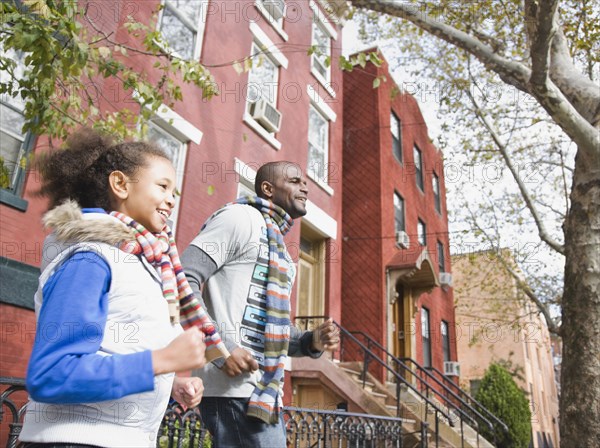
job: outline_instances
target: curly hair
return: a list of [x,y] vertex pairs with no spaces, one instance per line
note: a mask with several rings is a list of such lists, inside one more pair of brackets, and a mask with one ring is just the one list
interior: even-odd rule
[[148,157],[160,157],[169,160],[167,154],[160,148],[154,144],[146,142],[132,142],[114,143],[111,137],[101,134],[93,129],[84,128],[71,135],[66,142],[65,148],[45,155],[39,158],[37,166],[42,178],[42,184],[38,194],[50,198],[50,209],[69,199],[74,200],[83,208],[90,207],[98,207],[111,210],[111,201],[109,191],[109,174],[114,171],[120,171],[132,177],[139,168],[146,166]]

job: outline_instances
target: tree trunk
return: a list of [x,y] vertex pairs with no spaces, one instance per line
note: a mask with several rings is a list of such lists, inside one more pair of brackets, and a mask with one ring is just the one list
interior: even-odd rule
[[600,446],[600,184],[600,159],[592,160],[584,156],[583,148],[578,148],[571,194],[571,206],[564,225],[566,257],[564,294],[562,305],[562,325],[563,353],[561,378],[560,421],[561,447],[566,448],[596,448]]

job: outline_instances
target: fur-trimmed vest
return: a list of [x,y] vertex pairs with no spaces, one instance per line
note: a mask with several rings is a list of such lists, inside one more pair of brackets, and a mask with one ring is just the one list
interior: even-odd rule
[[[108,296],[108,314],[101,344],[97,353],[106,356],[160,349],[169,344],[181,331],[181,327],[171,325],[166,301],[163,297],[160,277],[154,268],[142,258],[118,250],[116,244],[127,239],[133,239],[128,229],[122,222],[111,216],[103,213],[83,213],[74,203],[66,203],[48,212],[44,218],[45,225],[53,229],[53,233],[44,241],[42,271],[35,299],[35,310],[38,317],[43,299],[42,291],[46,282],[67,259],[76,252],[92,251],[100,255],[107,263],[111,272],[111,281]],[[120,399],[94,403],[60,405],[39,403],[32,400],[28,403],[24,426],[19,439],[30,442],[63,442],[105,446],[156,447],[156,436],[170,396],[174,374],[154,376],[154,391],[124,396]]]

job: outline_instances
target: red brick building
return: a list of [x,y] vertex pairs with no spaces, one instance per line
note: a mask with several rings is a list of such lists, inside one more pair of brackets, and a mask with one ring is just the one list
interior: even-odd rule
[[[179,248],[186,248],[210,213],[252,187],[256,168],[265,162],[285,159],[305,167],[309,180],[308,213],[286,237],[289,251],[298,264],[298,276],[292,298],[293,316],[330,316],[349,330],[363,330],[399,358],[409,357],[421,364],[443,370],[444,361],[456,361],[448,234],[442,155],[431,143],[416,101],[408,95],[395,93],[398,87],[390,80],[373,90],[373,78],[384,75],[391,80],[386,64],[344,73],[333,62],[340,57],[342,24],[325,13],[327,7],[339,13],[344,1],[203,0],[186,2],[165,1],[157,25],[180,58],[195,58],[210,68],[221,94],[207,102],[196,87],[183,86],[183,101],[172,110],[165,106],[151,123],[150,138],[169,150],[178,174],[181,195],[174,221]],[[18,120],[20,107],[1,99],[0,129],[5,160],[13,160],[10,186],[0,190],[0,321],[1,329],[0,376],[24,377],[34,335],[33,297],[37,284],[44,232],[39,221],[47,207],[45,201],[34,196],[40,180],[17,163],[22,157],[46,149],[45,138],[19,134],[5,116],[8,109]],[[373,412],[336,377],[337,364],[324,360],[319,364],[292,364],[291,380],[286,382],[286,402],[301,405],[334,406],[342,400],[353,410]],[[122,42],[129,38],[122,25],[128,15],[147,23],[160,1],[120,3],[120,9],[110,2],[96,2],[96,25]],[[103,107],[114,108],[129,98],[110,79],[97,85],[109,100]],[[141,56],[131,56],[127,62],[154,77],[151,61]],[[240,75],[232,62],[253,58],[252,69]],[[381,368],[377,375],[383,381],[385,374]],[[308,56],[311,46],[320,50]]]
[[[442,153],[431,143],[423,117],[414,98],[398,90],[398,86],[390,81],[382,82],[379,88],[372,89],[374,78],[392,80],[386,61],[380,68],[371,64],[344,74],[344,168],[343,229],[342,320],[346,328],[364,331],[399,358],[411,358],[426,367],[435,367],[444,373],[444,362],[457,361],[454,328],[454,310],[451,283],[447,214]],[[448,369],[455,368],[457,364],[448,364]]]
[[[203,0],[191,2],[164,2],[157,25],[178,55],[185,58],[195,58],[210,67],[221,94],[210,101],[204,101],[198,88],[183,85],[184,101],[176,105],[174,110],[164,107],[153,122],[149,136],[170,151],[179,177],[181,196],[174,222],[179,248],[185,248],[212,212],[253,186],[255,170],[263,163],[275,160],[289,160],[307,169],[309,180],[308,214],[286,237],[290,252],[299,264],[298,288],[292,299],[294,314],[328,314],[339,320],[341,316],[341,248],[342,72],[325,64],[325,59],[337,60],[341,51],[341,26],[324,11],[329,2],[337,10],[336,2],[317,1],[277,2],[250,0],[232,2]],[[37,286],[42,244],[45,235],[40,222],[47,203],[33,194],[40,184],[36,174],[20,167],[18,159],[47,148],[43,138],[20,134],[9,117],[22,120],[20,105],[3,98],[1,104],[2,156],[11,169],[9,186],[0,190],[0,277],[2,284],[0,295],[0,320],[2,340],[0,375],[24,377],[34,335],[33,294]],[[94,3],[94,23],[122,43],[130,38],[122,25],[129,15],[146,24],[161,2],[147,1],[116,4],[108,2]],[[104,107],[113,108],[129,98],[112,79],[95,85],[110,101]],[[146,57],[132,55],[127,63],[153,77],[152,63]],[[239,74],[232,63],[252,56],[254,64],[249,71]],[[308,49],[315,45],[321,50],[309,57]]]

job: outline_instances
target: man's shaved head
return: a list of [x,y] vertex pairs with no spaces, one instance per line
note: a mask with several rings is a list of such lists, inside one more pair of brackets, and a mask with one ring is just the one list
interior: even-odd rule
[[287,161],[276,161],[267,163],[258,169],[255,181],[255,191],[258,197],[265,199],[282,208],[294,219],[305,215],[308,191],[307,185],[307,181],[300,167],[295,163]]
[[283,177],[287,168],[299,168],[297,164],[287,161],[276,161],[272,162],[269,162],[263,165],[258,169],[255,180],[255,191],[257,195],[262,198],[266,198],[262,189],[262,185],[265,181],[271,184],[275,184],[277,180]]

